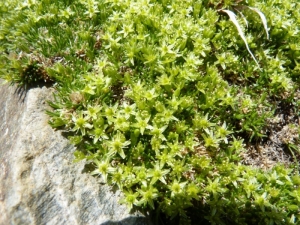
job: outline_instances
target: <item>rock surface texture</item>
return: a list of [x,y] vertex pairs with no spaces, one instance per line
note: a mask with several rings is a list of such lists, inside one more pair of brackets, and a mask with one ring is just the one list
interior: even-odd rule
[[58,131],[54,131],[48,124],[48,118],[44,111],[48,108],[46,101],[52,97],[52,90],[45,88],[36,88],[22,93],[12,86],[5,85],[0,87],[0,225],[41,225],[45,224],[62,225],[114,225],[146,225],[151,224],[149,219],[138,213],[130,214],[125,206],[118,203],[121,195],[118,191],[114,192],[108,186],[99,184],[97,179],[84,172],[84,162],[72,164],[74,147]]

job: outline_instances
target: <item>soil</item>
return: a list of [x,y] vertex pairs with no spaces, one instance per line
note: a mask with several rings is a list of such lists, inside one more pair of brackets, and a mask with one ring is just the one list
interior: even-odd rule
[[[266,170],[271,168],[278,163],[288,166],[295,162],[300,162],[300,142],[299,138],[300,128],[300,110],[297,105],[293,105],[292,103],[287,103],[280,102],[276,110],[274,118],[268,120],[267,127],[266,137],[254,143],[246,144],[246,151],[242,155],[242,163],[246,165],[250,165],[255,167],[264,169]],[[294,102],[300,101],[300,89],[294,95]]]

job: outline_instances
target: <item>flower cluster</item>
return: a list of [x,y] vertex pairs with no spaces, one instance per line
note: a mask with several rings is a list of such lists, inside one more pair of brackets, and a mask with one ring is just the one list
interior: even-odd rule
[[[191,209],[201,211],[207,220],[213,224],[247,224],[250,218],[253,224],[299,224],[300,178],[295,170],[278,165],[267,171],[240,164],[240,155],[246,151],[245,145],[258,140],[267,134],[267,119],[273,116],[276,107],[280,101],[290,101],[290,104],[300,105],[294,95],[299,89],[299,62],[300,44],[299,32],[300,4],[295,1],[249,1],[250,6],[260,9],[268,20],[270,39],[265,39],[265,31],[259,15],[236,1],[124,0],[27,1],[22,2],[11,0],[0,4],[0,11],[4,16],[0,23],[0,59],[6,63],[0,66],[0,75],[8,80],[17,81],[23,61],[33,59],[42,66],[46,75],[56,82],[55,100],[49,104],[53,107],[50,123],[53,127],[67,130],[70,139],[78,148],[75,154],[77,160],[85,159],[94,166],[93,175],[99,175],[106,183],[116,186],[125,193],[122,202],[130,206],[153,210],[157,208],[171,218],[179,215],[185,225]],[[239,24],[257,61],[253,60],[233,23],[221,9],[240,12]],[[298,139],[293,138],[293,149],[297,149]]]

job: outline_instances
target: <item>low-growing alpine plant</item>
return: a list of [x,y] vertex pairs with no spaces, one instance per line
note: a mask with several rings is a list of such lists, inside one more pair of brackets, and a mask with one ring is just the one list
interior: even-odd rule
[[[212,224],[300,224],[300,179],[296,161],[289,166],[278,164],[265,170],[241,163],[241,156],[246,150],[246,146],[268,136],[269,129],[267,121],[274,116],[276,107],[283,102],[293,105],[299,116],[299,91],[300,35],[300,4],[295,0],[278,1],[236,0],[134,0],[62,0],[27,0],[23,1],[11,0],[0,3],[0,39],[1,77],[9,81],[29,85],[36,80],[55,81],[56,94],[50,104],[54,109],[48,112],[52,127],[66,131],[72,143],[77,146],[76,161],[83,160],[93,165],[92,174],[100,177],[105,182],[122,190],[125,196],[122,202],[128,205],[129,209],[136,208],[157,211],[172,219],[178,216],[182,224],[188,224],[194,210]],[[299,157],[299,126],[297,135],[287,144],[295,158]]]

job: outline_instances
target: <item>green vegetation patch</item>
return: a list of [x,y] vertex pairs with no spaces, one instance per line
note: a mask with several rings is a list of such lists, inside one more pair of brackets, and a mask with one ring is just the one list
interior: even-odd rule
[[[27,0],[23,2],[12,0],[0,2],[0,76],[12,83],[18,83],[27,87],[35,84],[54,83],[57,91],[51,104],[50,124],[55,128],[64,130],[77,149],[75,153],[76,161],[85,159],[93,165],[92,174],[100,176],[103,181],[122,190],[124,194],[123,202],[131,209],[135,207],[161,212],[171,219],[179,217],[181,224],[187,224],[193,220],[192,210],[198,212],[200,218],[214,224],[300,224],[300,181],[298,163],[300,148],[299,108],[300,102],[299,78],[300,64],[300,5],[297,0],[276,1],[272,0],[259,1],[255,0],[244,1],[150,0],[131,1],[127,0],[53,0]],[[286,106],[289,110],[289,119],[282,124],[289,132],[279,146],[290,151],[291,160],[287,163],[280,162],[264,167],[251,166],[246,163],[250,148],[266,142],[274,132],[272,124]]]

